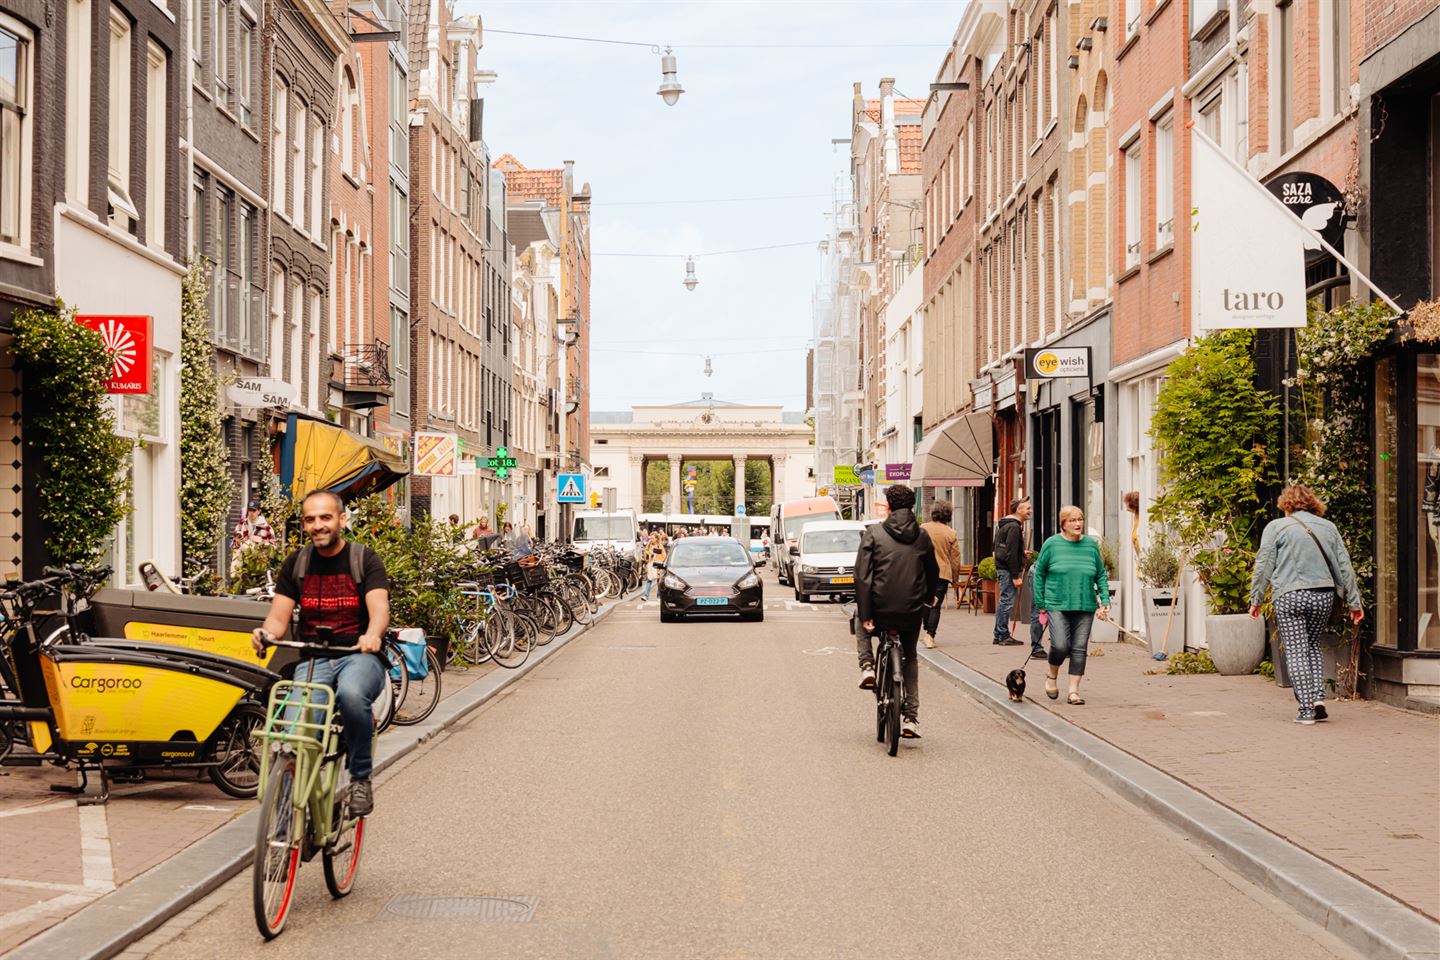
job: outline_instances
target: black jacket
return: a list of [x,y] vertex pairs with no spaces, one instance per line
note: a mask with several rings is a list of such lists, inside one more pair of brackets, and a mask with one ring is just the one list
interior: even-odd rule
[[1026,568],[1023,527],[1020,521],[1010,516],[1005,516],[997,523],[993,554],[997,568],[1008,570],[1013,577],[1019,577]]
[[941,584],[938,566],[929,536],[917,523],[911,509],[894,510],[882,524],[870,524],[864,529],[856,560],[856,582],[857,614],[860,621],[873,620],[894,625],[914,625],[922,615],[929,600],[937,595]]

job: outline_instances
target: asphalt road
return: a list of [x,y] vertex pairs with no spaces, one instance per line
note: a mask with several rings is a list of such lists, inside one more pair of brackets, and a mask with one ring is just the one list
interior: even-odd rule
[[[289,925],[279,941],[264,946],[252,922],[248,871],[191,914],[202,917],[166,944],[142,954],[160,960],[226,957],[787,958],[1245,958],[1351,957],[1339,943],[1222,868],[1189,844],[922,668],[922,739],[891,759],[874,739],[873,699],[856,688],[857,668],[839,608],[795,605],[771,580],[766,622],[660,625],[655,608],[628,605],[381,783],[355,893],[339,903],[328,899],[318,859],[304,868]],[[397,895],[535,897],[539,902],[528,922],[396,919],[382,913]]]

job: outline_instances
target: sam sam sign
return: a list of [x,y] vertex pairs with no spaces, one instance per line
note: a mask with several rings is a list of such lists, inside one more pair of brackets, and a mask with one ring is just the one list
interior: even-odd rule
[[112,364],[106,391],[111,394],[148,394],[151,390],[152,356],[152,317],[127,315],[77,315],[76,322],[99,333]]
[[272,378],[241,378],[227,388],[227,396],[233,402],[243,407],[267,408],[276,407],[287,408],[295,401],[296,391],[293,385],[283,380]]

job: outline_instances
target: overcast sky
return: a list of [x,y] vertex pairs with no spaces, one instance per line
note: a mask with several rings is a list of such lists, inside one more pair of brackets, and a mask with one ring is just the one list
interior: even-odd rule
[[[722,400],[804,407],[804,347],[813,332],[811,306],[831,193],[845,165],[845,150],[830,140],[848,136],[852,82],[875,98],[881,76],[894,76],[903,95],[924,97],[963,12],[964,2],[792,2],[733,0],[714,2],[536,2],[532,0],[462,0],[458,12],[483,16],[485,58],[500,77],[486,90],[485,139],[494,157],[508,152],[533,169],[575,160],[577,183],[589,182],[593,190],[592,410],[624,410],[632,405],[696,399],[705,390]],[[646,48],[507,35],[502,29],[633,41],[674,46],[684,96],[671,108],[655,93],[661,79],[659,57]],[[704,257],[707,252],[800,242],[804,245],[757,253]],[[700,286],[688,293],[682,284],[685,254],[695,255]],[[736,203],[654,203],[794,195],[801,199]],[[676,260],[606,256],[620,253],[674,253]],[[690,44],[779,44],[769,48],[696,46]],[[706,354],[712,356],[713,376],[703,375]],[[838,44],[895,44],[862,48]]]

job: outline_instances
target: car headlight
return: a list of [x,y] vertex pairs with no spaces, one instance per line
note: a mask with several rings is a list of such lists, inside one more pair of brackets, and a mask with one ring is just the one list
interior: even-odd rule
[[672,573],[667,573],[662,580],[662,585],[670,590],[685,591],[689,586],[681,579]]
[[748,589],[756,587],[761,584],[760,578],[752,571],[743,576],[734,586],[738,589]]
[[812,574],[816,571],[813,566],[806,564],[802,564],[798,567],[801,573]]

